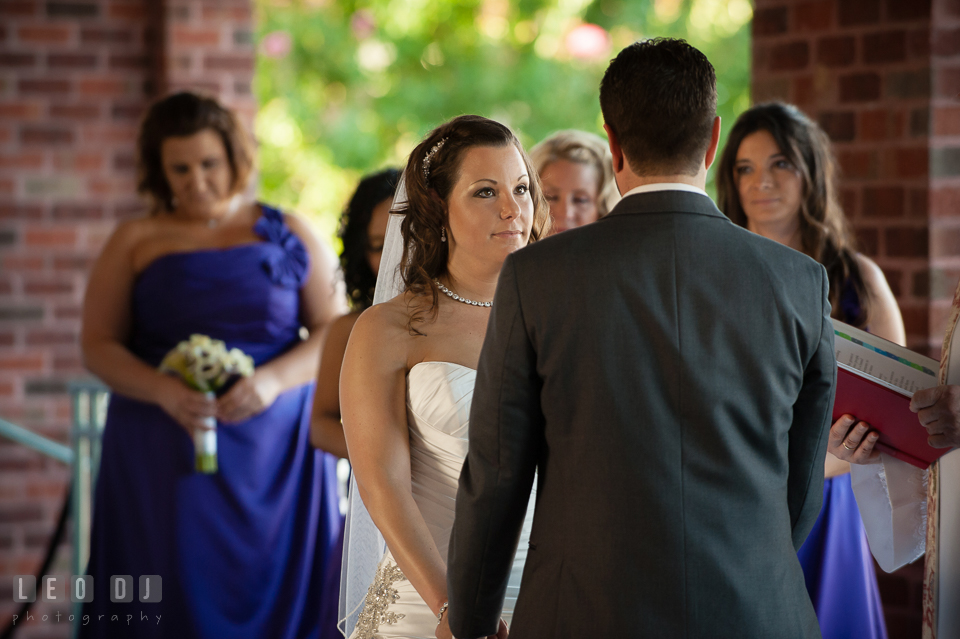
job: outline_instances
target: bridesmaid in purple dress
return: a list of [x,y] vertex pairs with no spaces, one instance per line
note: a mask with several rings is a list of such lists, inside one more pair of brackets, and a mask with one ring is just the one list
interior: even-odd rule
[[[339,594],[322,592],[323,574],[340,526],[334,458],[309,446],[309,423],[315,373],[325,328],[344,310],[336,286],[336,262],[303,222],[270,207],[241,200],[252,163],[251,149],[235,116],[213,100],[182,92],[159,101],[148,111],[139,138],[140,190],[155,202],[152,216],[121,224],[109,239],[91,274],[84,307],[82,347],[87,367],[112,388],[96,491],[89,572],[94,578],[94,600],[84,606],[82,637],[317,637],[319,630],[319,600]],[[214,401],[156,370],[165,353],[197,332],[243,350],[254,359],[256,371]],[[110,603],[110,575],[131,575],[135,591],[140,574],[162,577],[162,602],[142,603]],[[210,415],[218,419],[218,473],[196,474],[191,434]]]
[[[831,284],[830,299],[833,317],[900,344],[905,342],[903,322],[897,304],[881,270],[872,260],[854,251],[852,236],[838,201],[835,182],[836,166],[826,134],[795,107],[777,102],[754,106],[739,117],[730,134],[717,171],[718,205],[730,219],[751,231],[801,251],[824,265]],[[851,487],[848,464],[827,453],[823,505],[818,520],[798,555],[824,639],[885,639],[886,631],[872,560]],[[854,421],[846,415],[840,420]]]

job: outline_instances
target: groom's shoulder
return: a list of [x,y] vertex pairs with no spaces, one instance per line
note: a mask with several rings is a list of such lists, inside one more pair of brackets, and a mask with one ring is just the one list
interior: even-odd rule
[[605,240],[612,235],[623,234],[624,230],[621,226],[627,221],[622,219],[616,220],[609,214],[595,222],[554,234],[531,243],[522,249],[514,253],[512,257],[518,257],[522,255],[525,259],[535,260],[544,257],[559,255],[567,255],[571,251],[581,251],[591,248],[602,248]]

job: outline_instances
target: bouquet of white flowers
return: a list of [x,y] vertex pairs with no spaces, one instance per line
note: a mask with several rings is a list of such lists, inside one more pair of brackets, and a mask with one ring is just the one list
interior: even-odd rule
[[[189,387],[205,393],[212,397],[240,377],[248,377],[253,374],[254,367],[252,358],[236,348],[227,350],[224,342],[212,339],[206,335],[194,334],[187,340],[181,342],[165,356],[159,367],[162,372],[176,375]],[[214,417],[205,418],[205,427],[194,432],[194,441],[196,453],[196,471],[209,474],[217,472],[217,452],[216,421]]]

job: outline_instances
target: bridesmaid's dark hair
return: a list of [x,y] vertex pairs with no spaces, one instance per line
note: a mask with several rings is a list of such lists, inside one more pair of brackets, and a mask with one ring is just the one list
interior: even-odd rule
[[[530,189],[534,210],[530,241],[535,242],[547,234],[549,226],[549,214],[538,176],[520,142],[510,128],[498,122],[476,115],[461,115],[437,127],[412,151],[404,173],[404,181],[408,206],[401,228],[404,244],[402,278],[406,290],[414,294],[415,299],[427,299],[428,303],[418,303],[412,308],[408,327],[413,334],[421,334],[413,325],[435,317],[440,293],[434,280],[447,273],[448,244],[441,241],[441,231],[448,223],[443,204],[448,198],[459,177],[460,167],[465,151],[475,147],[502,147],[513,145],[520,153],[530,180]],[[424,176],[424,161],[429,154],[429,175]],[[434,152],[430,152],[442,140],[442,145]]]
[[368,234],[368,228],[374,209],[385,200],[389,200],[393,198],[400,175],[400,170],[393,168],[388,169],[363,177],[341,216],[339,234],[343,247],[339,257],[351,306],[354,311],[361,311],[371,306],[373,302],[377,276],[370,267],[368,259],[368,251],[376,249],[371,243]]
[[150,106],[141,124],[137,144],[138,192],[153,200],[152,214],[174,210],[173,194],[164,174],[161,153],[161,145],[165,138],[191,136],[205,129],[211,129],[219,135],[224,145],[232,173],[231,195],[240,192],[247,186],[254,162],[253,146],[245,129],[233,111],[226,108],[213,98],[186,91],[173,94],[158,100]]
[[[826,267],[830,286],[829,298],[833,317],[858,327],[867,326],[872,300],[864,282],[856,257],[855,239],[840,205],[836,188],[838,169],[827,134],[795,106],[778,102],[770,102],[755,106],[741,114],[732,129],[718,164],[716,180],[719,207],[734,223],[747,228],[747,218],[740,201],[736,171],[736,159],[742,140],[760,130],[767,131],[774,139],[783,155],[800,173],[802,184],[802,199],[800,213],[800,232],[803,252]],[[855,310],[841,302],[852,290],[859,299],[859,315],[851,317],[846,313]]]

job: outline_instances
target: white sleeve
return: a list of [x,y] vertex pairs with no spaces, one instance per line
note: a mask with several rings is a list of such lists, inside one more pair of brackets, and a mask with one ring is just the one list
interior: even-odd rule
[[887,572],[891,572],[915,560],[923,554],[925,549],[927,513],[927,472],[888,455],[881,454],[881,463],[866,465],[851,464],[851,477],[853,490],[865,528],[870,548],[879,565]]

